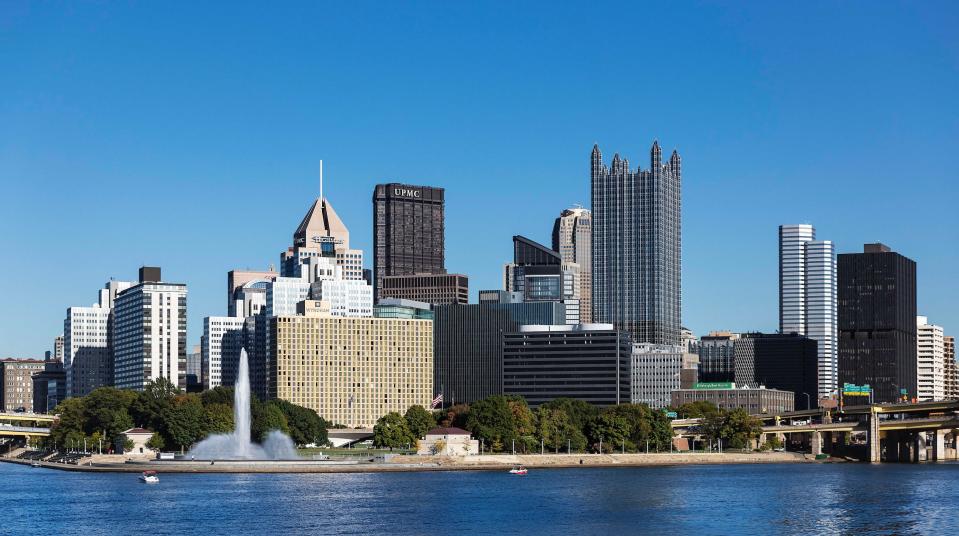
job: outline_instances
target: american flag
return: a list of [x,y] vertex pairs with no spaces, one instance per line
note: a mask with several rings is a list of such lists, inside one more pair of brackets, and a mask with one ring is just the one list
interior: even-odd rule
[[431,409],[434,409],[441,405],[443,401],[443,395],[444,394],[440,393],[432,400],[431,405]]

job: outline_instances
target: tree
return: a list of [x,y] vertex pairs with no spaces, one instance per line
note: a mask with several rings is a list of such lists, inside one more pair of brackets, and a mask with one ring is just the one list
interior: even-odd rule
[[165,439],[169,439],[174,448],[188,448],[197,441],[205,437],[207,433],[205,426],[206,422],[206,414],[198,396],[191,394],[177,396],[174,400],[172,405],[164,410],[161,416],[164,427]]
[[212,403],[204,406],[204,417],[206,431],[210,434],[218,434],[229,433],[233,431],[235,426],[233,413],[233,409],[228,405],[220,403]]
[[51,429],[51,438],[58,448],[62,448],[69,447],[70,438],[82,437],[86,419],[85,415],[86,411],[85,398],[69,398],[59,403],[54,410],[55,415],[59,415],[59,419],[55,421]]
[[552,409],[543,405],[536,410],[537,439],[543,441],[547,449],[557,451],[569,449],[579,451],[585,448],[586,439],[581,430],[574,426],[569,417],[563,409]]
[[137,394],[132,391],[117,389],[113,387],[101,387],[93,391],[85,397],[84,405],[85,409],[84,416],[85,420],[84,429],[87,434],[99,433],[99,439],[103,439],[110,443],[118,439],[121,434],[134,426],[134,422],[128,410],[137,398]]
[[467,419],[470,409],[469,405],[465,404],[457,404],[449,408],[437,410],[433,412],[433,416],[436,423],[442,427],[454,427],[465,428]]
[[686,419],[693,418],[701,418],[719,413],[719,409],[714,403],[707,401],[697,401],[684,404],[676,408],[676,412],[680,418]]
[[178,392],[177,387],[165,378],[158,378],[148,384],[142,392],[138,393],[136,398],[130,406],[130,413],[136,425],[154,430],[163,430],[162,413],[172,406],[174,398]]
[[223,404],[232,407],[234,402],[234,391],[232,387],[218,386],[214,388],[200,393],[201,401],[205,407],[213,404]]
[[594,450],[600,451],[602,444],[602,452],[611,452],[624,441],[628,439],[630,432],[630,427],[626,417],[619,415],[611,411],[604,412],[589,425],[589,438]]
[[[156,451],[162,451],[165,447],[165,442],[162,436],[158,433],[154,433],[152,437],[147,441],[146,445],[147,447]],[[128,448],[133,449],[133,443],[131,440]]]
[[762,422],[758,419],[749,415],[745,409],[741,408],[737,408],[729,412],[727,416],[727,425],[730,432],[729,443],[729,447],[742,449],[748,447],[751,440],[758,439],[762,431]]
[[436,426],[436,422],[432,414],[420,405],[414,405],[408,408],[404,416],[411,432],[415,438],[423,438],[427,432]]
[[405,448],[415,442],[415,438],[410,430],[406,420],[403,415],[397,412],[391,412],[379,419],[374,426],[374,445],[378,447],[399,448]]
[[252,419],[251,426],[251,439],[258,442],[264,440],[269,433],[274,430],[278,430],[289,435],[289,425],[285,415],[276,405],[254,402],[251,406]]
[[328,423],[317,414],[314,410],[279,399],[275,399],[268,402],[282,411],[287,420],[289,428],[289,434],[294,443],[301,446],[310,444],[321,445],[327,443],[328,439],[327,431]]
[[466,429],[493,446],[497,444],[513,446],[514,442],[521,451],[526,450],[532,445],[536,443],[533,415],[524,399],[514,396],[494,395],[485,399],[475,402],[470,406],[465,425]]
[[595,406],[585,401],[576,399],[566,398],[558,398],[539,406],[549,409],[556,409],[564,411],[568,417],[571,424],[582,432],[585,431],[590,422],[599,415],[599,409]]

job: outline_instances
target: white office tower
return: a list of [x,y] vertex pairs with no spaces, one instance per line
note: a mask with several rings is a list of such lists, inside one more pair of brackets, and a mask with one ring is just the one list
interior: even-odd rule
[[834,244],[830,241],[815,240],[815,228],[810,224],[780,225],[779,231],[780,309],[780,332],[785,333],[797,333],[817,341],[818,351],[818,397],[823,398],[836,394],[838,377],[837,354],[838,347],[837,334],[838,321],[837,314],[836,259]]
[[659,409],[671,406],[671,392],[682,388],[682,371],[692,367],[696,356],[685,352],[682,346],[639,343],[633,345],[631,355],[630,379],[632,403],[647,404],[650,408]]
[[311,262],[310,273],[313,278],[310,287],[310,298],[314,300],[326,302],[331,316],[340,317],[373,317],[373,287],[364,280],[354,280],[344,279],[342,267],[333,263],[331,259],[325,258],[317,258]]
[[314,203],[295,231],[293,246],[281,254],[281,275],[285,277],[302,277],[304,265],[308,264],[310,257],[327,257],[334,258],[337,265],[343,268],[343,279],[363,280],[363,254],[361,250],[349,249],[349,231],[326,199],[321,195]]
[[141,391],[152,381],[163,378],[182,389],[186,389],[187,319],[187,288],[185,284],[161,282],[160,268],[142,267],[140,271],[139,283],[117,294],[115,302],[113,329],[114,381],[116,387]]
[[945,387],[945,380],[946,370],[944,336],[942,327],[930,324],[926,316],[917,316],[917,397],[919,401],[937,401],[946,399]]
[[204,389],[210,389],[223,385],[234,385],[236,377],[240,354],[244,341],[244,328],[245,318],[237,317],[212,316],[204,318],[204,332],[201,338],[201,364]]
[[64,323],[63,348],[63,362],[66,375],[66,397],[84,397],[96,388],[113,385],[113,355],[111,345],[111,317],[116,295],[135,284],[130,282],[109,280],[98,293],[98,303],[88,307],[69,307]]
[[576,272],[576,293],[580,308],[579,319],[582,323],[590,323],[592,316],[592,283],[591,266],[592,262],[591,237],[591,211],[579,207],[564,210],[554,223],[552,248],[560,254],[564,269],[569,269]]
[[267,285],[265,313],[267,317],[278,316],[291,316],[296,314],[296,304],[309,298],[310,284],[305,278],[297,277],[278,277]]

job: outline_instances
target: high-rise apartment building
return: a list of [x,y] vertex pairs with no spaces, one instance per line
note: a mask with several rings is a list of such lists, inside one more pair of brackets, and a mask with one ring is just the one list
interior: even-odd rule
[[0,359],[0,412],[12,412],[19,411],[34,412],[33,384],[33,376],[44,371],[45,364],[44,360],[28,359]]
[[955,345],[955,338],[952,336],[943,336],[944,346],[945,389],[945,399],[950,400],[959,400],[959,363],[956,362]]
[[426,301],[423,296],[417,297],[392,295],[386,296],[380,292],[384,287],[383,278],[389,276],[405,276],[435,274],[445,274],[445,222],[444,218],[445,204],[443,188],[393,183],[375,185],[373,197],[374,275],[375,298],[396,297]]
[[918,316],[916,321],[917,327],[917,398],[921,401],[937,401],[946,399],[946,375],[945,344],[942,327],[930,324],[926,316]]
[[592,324],[588,325],[521,325],[516,331],[503,334],[503,394],[522,396],[533,408],[558,398],[570,398],[585,401],[597,406],[609,406],[628,402],[630,398],[630,344],[628,334],[615,329],[611,324]]
[[654,142],[650,154],[650,169],[631,171],[628,162],[615,155],[611,167],[605,166],[598,146],[594,146],[591,157],[592,247],[592,283],[593,322],[612,323],[629,332],[634,342],[660,344],[680,344],[681,312],[681,161],[675,150],[664,166],[659,142]]
[[186,389],[187,319],[187,288],[185,284],[162,282],[160,268],[144,267],[140,269],[139,283],[117,294],[115,301],[113,335],[114,385],[119,388],[141,391],[147,384],[162,377],[182,389]]
[[432,321],[426,320],[382,318],[339,318],[320,313],[315,315],[308,308],[305,315],[270,317],[271,362],[267,397],[282,399],[314,410],[326,420],[349,427],[372,427],[379,418],[390,412],[403,412],[414,404],[428,407],[433,397],[433,354]]
[[906,398],[911,399],[917,397],[916,263],[882,244],[865,244],[863,253],[838,254],[839,384],[871,385],[875,402],[893,402]]
[[560,254],[563,269],[574,272],[580,306],[579,319],[583,324],[592,323],[592,249],[591,245],[592,235],[592,219],[590,211],[579,207],[564,210],[554,223],[552,238],[552,248]]
[[54,341],[54,349],[51,358],[54,361],[61,363],[63,363],[64,357],[64,335],[58,335]]
[[837,394],[837,346],[836,264],[834,246],[831,241],[816,240],[814,226],[808,224],[780,225],[779,232],[780,333],[795,333],[809,337],[817,342],[819,385],[817,391],[818,398],[825,398]]

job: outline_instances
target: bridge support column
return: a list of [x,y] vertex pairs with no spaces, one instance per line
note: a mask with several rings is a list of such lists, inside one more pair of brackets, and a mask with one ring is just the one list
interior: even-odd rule
[[810,438],[811,444],[811,451],[812,455],[817,456],[822,453],[822,436],[821,432],[817,431],[813,431]]
[[868,421],[867,444],[867,458],[870,463],[877,463],[881,461],[881,443],[879,429],[879,420],[877,414],[873,408],[867,416]]
[[911,434],[910,441],[911,451],[912,449],[912,455],[910,459],[910,463],[918,463],[924,458],[923,453],[926,447],[925,437],[924,433],[915,432]]
[[933,436],[933,446],[930,460],[940,461],[945,459],[945,444],[946,446],[945,437],[948,430],[936,430],[932,432]]

